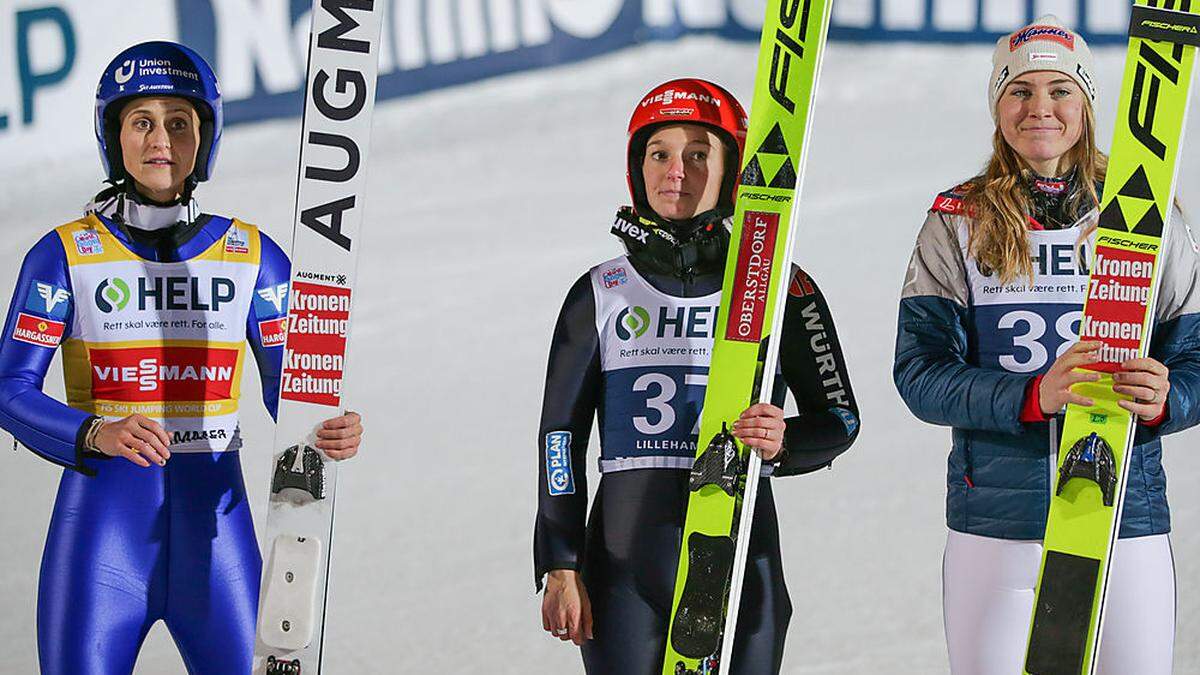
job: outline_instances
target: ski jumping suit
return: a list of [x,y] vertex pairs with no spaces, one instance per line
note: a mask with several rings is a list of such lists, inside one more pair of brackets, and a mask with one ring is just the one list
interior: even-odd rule
[[[592,605],[594,637],[581,648],[586,671],[592,674],[656,675],[661,669],[689,491],[688,478],[695,451],[723,273],[719,269],[693,275],[682,269],[672,274],[649,273],[643,260],[632,252],[592,268],[571,287],[556,326],[551,347],[539,436],[539,505],[534,534],[535,582],[540,588],[543,575],[554,569],[580,570]],[[764,474],[791,475],[826,467],[855,440],[859,426],[858,412],[828,306],[806,273],[794,267],[786,306],[775,402],[782,407],[785,379],[800,412],[787,420],[782,462],[764,468]],[[761,675],[779,672],[791,606],[783,576],[777,519],[769,480],[764,476],[756,504],[742,604],[730,673]],[[585,528],[588,494],[585,465],[593,415],[599,420],[601,481]]]
[[[1035,211],[1027,231],[1034,273],[1033,285],[1023,276],[1005,285],[977,262],[967,245],[969,223],[964,202],[970,182],[938,195],[920,232],[902,293],[894,369],[896,387],[913,413],[923,421],[953,427],[947,478],[947,523],[950,530],[944,564],[944,609],[952,672],[962,674],[1019,672],[1023,662],[1050,497],[1054,487],[1062,417],[1043,417],[1038,399],[1039,377],[1077,340],[1095,233],[1085,236],[1088,220],[1067,206],[1080,189],[1074,180],[1032,177],[1026,183]],[[1196,243],[1178,210],[1172,220],[1149,355],[1169,367],[1171,386],[1163,418],[1137,424],[1119,537],[1115,552],[1100,663],[1100,673],[1170,673],[1174,623],[1174,572],[1168,537],[1170,523],[1160,437],[1200,423],[1200,276]]]
[[[39,662],[44,675],[107,675],[132,672],[141,643],[156,620],[165,622],[191,674],[247,673],[251,667],[261,564],[239,464],[238,401],[247,341],[259,369],[266,407],[275,415],[290,264],[281,249],[256,227],[229,218],[205,215],[161,229],[130,227],[157,219],[155,207],[132,205],[122,215],[113,209],[61,226],[41,239],[26,256],[8,314],[0,352],[0,422],[18,441],[48,460],[64,467],[42,561],[37,612]],[[83,451],[82,438],[95,415],[114,421],[136,412],[161,423],[172,439],[167,466],[142,468],[126,460]],[[51,399],[40,391],[56,347],[62,346],[67,404]]]

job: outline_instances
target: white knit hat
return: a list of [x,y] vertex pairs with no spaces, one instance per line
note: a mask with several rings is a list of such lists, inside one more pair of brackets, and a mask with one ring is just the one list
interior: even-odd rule
[[1067,27],[1054,15],[1047,15],[1013,33],[998,40],[993,57],[993,69],[989,87],[989,99],[990,109],[995,119],[998,100],[1008,83],[1025,73],[1033,71],[1056,71],[1066,74],[1076,82],[1094,105],[1097,97],[1097,88],[1093,75],[1095,67],[1092,54],[1085,40],[1079,35]]

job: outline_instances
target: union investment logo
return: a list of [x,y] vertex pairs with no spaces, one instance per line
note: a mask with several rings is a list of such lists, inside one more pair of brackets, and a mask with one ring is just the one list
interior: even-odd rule
[[129,286],[123,279],[113,278],[102,280],[96,289],[94,297],[97,308],[104,313],[110,313],[116,310],[123,310],[129,302],[131,296]]
[[618,337],[622,340],[629,340],[644,335],[648,329],[650,324],[649,312],[643,307],[639,306],[628,306],[617,315],[615,329]]

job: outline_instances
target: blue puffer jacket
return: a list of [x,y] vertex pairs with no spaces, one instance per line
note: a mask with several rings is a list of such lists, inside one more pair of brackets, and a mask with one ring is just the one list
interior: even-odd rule
[[[939,195],[919,234],[901,297],[894,368],[894,383],[913,414],[926,422],[953,427],[947,477],[947,524],[953,530],[997,538],[1035,540],[1044,536],[1059,439],[1060,416],[1047,422],[1025,423],[1019,421],[1027,387],[1035,376],[1048,370],[1055,357],[1077,340],[1093,238],[1081,239],[1082,225],[1060,230],[1028,230],[1035,275],[1032,285],[1024,278],[1003,286],[967,252],[967,225],[960,187]],[[1165,533],[1171,529],[1159,437],[1200,423],[1200,251],[1180,213],[1175,212],[1165,254],[1150,355],[1171,369],[1166,420],[1156,427],[1137,426],[1119,537],[1123,538]]]

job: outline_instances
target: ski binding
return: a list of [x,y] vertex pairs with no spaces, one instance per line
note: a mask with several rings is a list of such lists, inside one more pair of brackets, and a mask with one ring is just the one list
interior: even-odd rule
[[265,675],[301,675],[301,665],[299,659],[291,660],[287,660],[277,659],[273,656],[268,656]]
[[728,430],[727,424],[723,423],[721,432],[714,436],[703,453],[694,461],[690,478],[690,490],[694,492],[708,485],[715,485],[730,496],[734,495],[739,479],[745,472],[745,467],[741,459],[741,453],[736,440]]
[[1104,506],[1113,506],[1117,483],[1116,462],[1113,451],[1109,444],[1094,431],[1088,436],[1083,438],[1074,444],[1061,466],[1056,495],[1061,495],[1067,483],[1073,478],[1083,478],[1094,482],[1102,489]]
[[307,494],[314,500],[325,499],[325,471],[322,456],[313,448],[306,444],[291,446],[281,454],[276,464],[273,476],[271,492],[276,495],[285,489],[295,489]]

